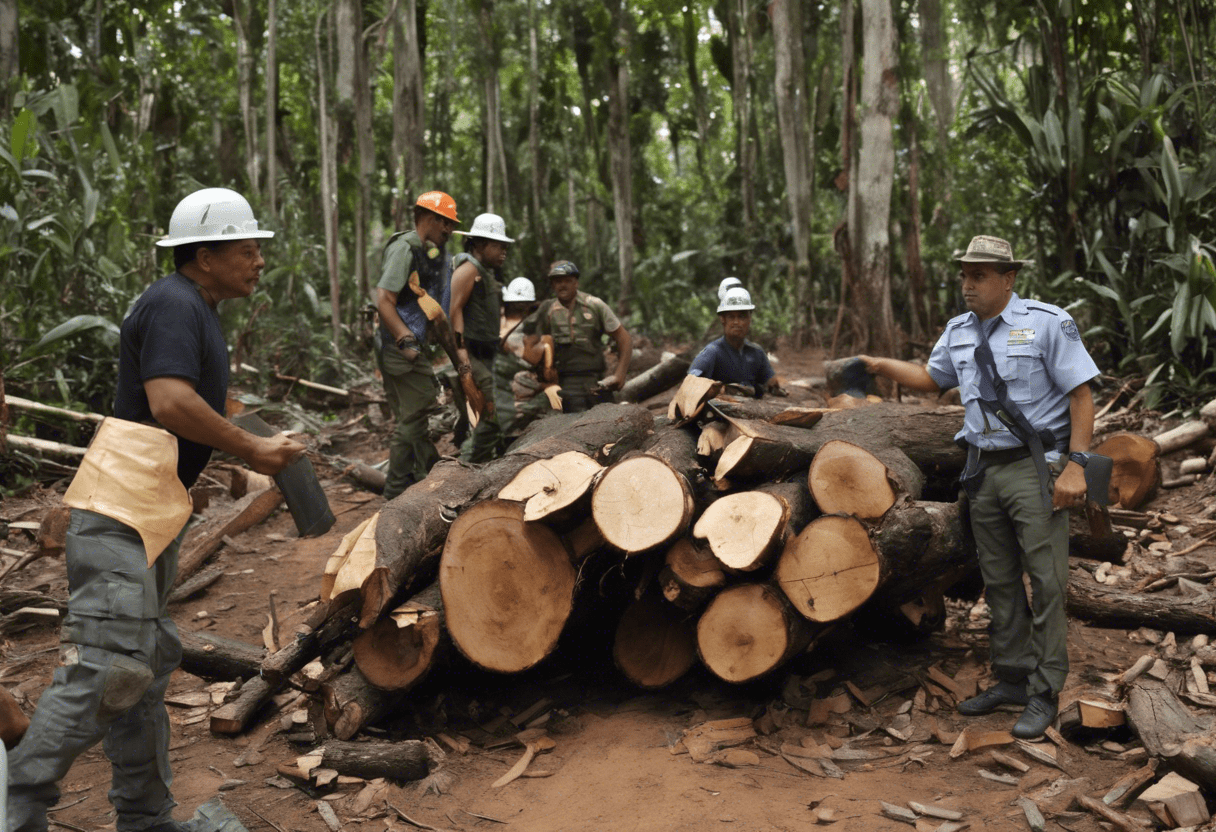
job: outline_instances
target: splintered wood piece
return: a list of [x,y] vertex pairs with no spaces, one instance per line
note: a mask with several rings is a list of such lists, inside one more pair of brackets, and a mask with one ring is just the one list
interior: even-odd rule
[[1108,728],[1122,725],[1126,722],[1122,706],[1117,704],[1098,700],[1083,700],[1077,700],[1082,725],[1089,728]]
[[1105,804],[1120,808],[1124,808],[1131,803],[1132,798],[1145,786],[1155,778],[1159,763],[1157,759],[1151,759],[1146,765],[1125,775],[1115,782],[1102,799]]
[[990,758],[998,764],[1022,773],[1029,771],[1030,766],[1022,761],[993,749],[989,751]]
[[669,603],[656,593],[647,593],[632,603],[621,616],[614,638],[613,657],[616,664],[627,678],[644,688],[659,688],[674,682],[691,668],[696,659],[696,632],[683,611]]
[[712,421],[705,424],[702,428],[697,441],[697,448],[696,452],[698,456],[714,458],[731,442],[738,436],[738,432],[733,425],[723,421]]
[[525,519],[529,521],[539,520],[574,506],[590,491],[595,479],[603,470],[603,466],[586,454],[578,451],[569,451],[548,459],[538,460],[524,467],[498,494],[499,499],[526,502]]
[[1144,832],[1145,827],[1142,826],[1130,816],[1112,809],[1101,801],[1080,793],[1076,798],[1078,804],[1092,813],[1105,820],[1124,832]]
[[665,565],[657,577],[665,599],[688,613],[698,610],[726,583],[726,576],[721,563],[710,551],[699,546],[691,538],[681,538],[670,547],[665,556]]
[[924,476],[903,452],[895,448],[885,448],[872,451],[845,440],[830,440],[820,448],[810,466],[808,477],[809,488],[820,510],[826,514],[834,513],[849,514],[865,519],[875,519],[882,516],[895,502],[899,493],[918,498],[924,483]]
[[609,469],[599,478],[592,495],[592,513],[606,541],[627,554],[635,554],[668,543],[687,530],[694,510],[693,494],[687,478],[666,461],[655,456],[644,454],[621,461]]
[[778,425],[784,425],[809,429],[818,423],[826,413],[831,412],[830,408],[788,407],[770,417],[768,421]]
[[448,631],[455,645],[471,661],[484,668],[504,672],[519,672],[537,663],[552,651],[571,611],[575,573],[562,542],[549,527],[524,522],[522,505],[511,501],[489,500],[474,504],[451,525],[440,563],[440,584]]
[[677,426],[681,425],[693,420],[704,408],[706,403],[722,390],[723,383],[703,376],[686,375],[676,393],[669,404],[668,419]]
[[788,542],[777,563],[774,576],[782,590],[801,614],[810,620],[818,622],[835,621],[851,613],[868,600],[878,586],[883,572],[883,564],[864,526],[855,518],[828,514],[815,520]]
[[943,820],[956,821],[960,820],[964,817],[962,812],[945,807],[932,804],[924,804],[910,800],[907,805],[918,814]]
[[424,678],[431,667],[445,633],[441,591],[437,581],[355,638],[352,647],[356,664],[371,684],[385,690],[406,690]]
[[705,540],[718,560],[729,569],[737,571],[753,571],[766,563],[776,547],[783,543],[789,517],[789,507],[772,494],[759,491],[748,491],[728,495],[717,500],[708,507],[693,527],[693,536]]
[[812,627],[792,608],[781,592],[766,584],[741,584],[724,590],[717,595],[697,623],[697,646],[702,662],[716,675],[728,682],[745,682],[759,677],[781,665],[789,658],[807,647],[813,635]]
[[522,776],[528,765],[536,754],[554,748],[556,743],[546,735],[534,739],[530,739],[525,742],[525,752],[519,761],[501,777],[491,785],[491,788],[500,788],[506,785]]
[[351,546],[348,553],[334,577],[330,590],[330,599],[335,599],[346,593],[352,593],[358,591],[375,567],[377,553],[376,534],[380,514],[378,513],[369,520]]
[[1017,800],[1022,809],[1028,825],[1032,832],[1045,832],[1046,828],[1046,821],[1042,813],[1036,803],[1032,800],[1023,796]]
[[1160,448],[1152,439],[1132,433],[1120,432],[1109,437],[1092,450],[1095,453],[1111,457],[1113,462],[1110,486],[1111,499],[1124,509],[1137,509],[1152,497],[1160,483],[1161,478],[1159,464]]
[[320,595],[321,601],[330,601],[333,597],[333,589],[337,575],[348,558],[352,548],[368,526],[379,514],[368,518],[344,535],[338,546],[328,559],[323,571]]
[[1015,740],[1009,732],[985,730],[973,727],[968,727],[961,732],[950,751],[949,756],[954,760],[968,752],[999,745],[1013,744]]

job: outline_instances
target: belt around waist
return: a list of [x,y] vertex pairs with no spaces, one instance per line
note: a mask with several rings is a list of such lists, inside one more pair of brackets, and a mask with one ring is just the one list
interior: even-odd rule
[[988,450],[980,449],[980,460],[988,464],[1007,464],[1030,458],[1032,454],[1031,448],[1025,446],[998,450]]

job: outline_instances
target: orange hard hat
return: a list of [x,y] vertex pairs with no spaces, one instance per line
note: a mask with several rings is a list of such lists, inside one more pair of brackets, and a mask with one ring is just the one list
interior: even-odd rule
[[431,211],[459,223],[455,201],[450,195],[439,191],[432,191],[420,195],[416,201],[416,205]]

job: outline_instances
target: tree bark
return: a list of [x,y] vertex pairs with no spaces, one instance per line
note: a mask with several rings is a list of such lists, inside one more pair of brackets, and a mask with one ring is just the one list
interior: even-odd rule
[[749,12],[752,4],[744,0],[729,0],[727,23],[730,39],[732,63],[732,111],[736,136],[736,163],[740,185],[740,221],[745,237],[750,238],[754,235],[756,219],[755,177],[756,159],[756,147],[752,132],[751,89],[752,67],[752,26]]
[[265,108],[266,120],[266,174],[268,209],[271,217],[278,217],[277,170],[277,117],[278,102],[277,27],[277,0],[267,0],[267,31],[266,82]]
[[485,211],[493,213],[503,213],[510,204],[507,170],[502,128],[501,96],[499,74],[500,50],[494,33],[493,0],[481,0],[478,15],[478,27],[482,55],[479,63],[481,67],[486,121],[484,132],[486,144],[485,183]]
[[1210,731],[1210,719],[1196,717],[1167,686],[1157,680],[1141,677],[1132,684],[1127,694],[1126,716],[1130,726],[1150,754],[1164,758],[1170,766],[1209,791],[1216,788],[1216,751]]
[[536,0],[527,0],[528,8],[529,58],[529,151],[531,162],[530,180],[531,184],[532,222],[538,241],[542,263],[550,263],[554,258],[543,209],[545,201],[544,176],[541,148],[541,128],[539,110],[539,82],[540,78],[538,36],[538,29],[536,17]]
[[1070,615],[1100,626],[1133,629],[1144,626],[1174,632],[1180,636],[1213,632],[1216,628],[1216,606],[1208,596],[1184,598],[1156,593],[1135,593],[1099,585],[1088,572],[1074,569],[1070,574],[1067,590],[1067,609]]
[[397,781],[422,779],[427,775],[431,761],[429,752],[423,742],[415,740],[402,740],[393,742],[375,742],[359,743],[332,741],[325,743],[320,749],[322,756],[321,767],[337,770],[341,774],[367,779],[385,778]]
[[684,379],[692,363],[685,355],[667,354],[657,364],[626,382],[616,396],[618,402],[642,402],[667,390],[679,383]]
[[359,298],[371,298],[367,268],[367,241],[371,203],[371,180],[375,166],[371,92],[367,52],[362,30],[363,0],[339,0],[336,7],[337,53],[338,64],[335,79],[336,104],[339,117],[339,130],[353,129],[358,161],[356,170],[357,202],[353,259],[355,282]]
[[424,559],[438,554],[448,531],[452,514],[494,494],[528,463],[574,449],[596,457],[600,462],[614,460],[641,444],[654,422],[648,410],[636,405],[600,405],[585,413],[551,417],[534,423],[503,457],[476,471],[454,463],[439,463],[425,479],[383,507],[376,532],[377,554],[375,567],[362,584],[362,612],[359,624],[366,629],[381,617],[392,597],[400,590],[409,590],[412,577]]
[[210,717],[210,729],[213,734],[232,735],[240,734],[261,708],[283,685],[274,684],[259,676],[254,676],[246,681],[239,690],[238,698],[225,704],[213,712]]
[[607,129],[618,254],[619,288],[617,311],[622,318],[628,318],[631,312],[633,292],[633,272],[634,262],[632,152],[630,134],[629,80],[630,20],[626,0],[609,0],[613,31],[611,38],[612,47],[606,62],[608,74],[608,122]]
[[[15,79],[20,72],[19,47],[18,0],[0,0],[0,79]],[[7,115],[11,105],[7,84],[0,90],[0,114]],[[0,450],[3,446],[0,441]]]
[[697,644],[699,657],[709,670],[725,681],[739,683],[755,680],[779,667],[810,644],[817,629],[793,608],[779,589],[763,583],[749,583],[731,587],[720,592],[702,615],[697,624]]
[[664,687],[684,675],[696,661],[696,637],[694,628],[685,613],[656,593],[647,593],[632,603],[621,616],[614,637],[613,657],[617,666],[628,679],[641,687],[652,689]]
[[349,740],[365,726],[384,716],[400,698],[403,692],[398,690],[387,691],[374,687],[356,666],[321,685],[325,719],[330,731],[340,740]]
[[[337,137],[330,111],[328,87],[331,69],[327,58],[332,55],[332,26],[323,24],[328,20],[330,9],[318,14],[314,34],[318,73],[318,98],[317,107],[320,157],[319,162],[319,176],[321,188],[321,210],[325,236],[326,259],[328,271],[331,307],[331,334],[334,347],[337,351],[341,344],[341,277],[339,271],[338,215],[337,202]],[[324,28],[330,48],[322,49],[322,32]]]
[[409,219],[408,207],[424,189],[422,184],[425,174],[425,108],[424,63],[419,35],[417,0],[400,0],[393,21],[393,152],[394,172],[397,164],[401,164],[401,174],[396,180],[398,189],[394,204],[394,220],[397,228],[405,227]]
[[856,243],[859,268],[853,304],[864,310],[868,332],[866,351],[881,355],[897,355],[895,322],[891,298],[889,225],[894,177],[893,119],[898,109],[896,40],[890,0],[861,0],[863,27],[863,68],[860,93],[860,144],[858,160],[858,226],[850,228],[850,236]]
[[705,606],[708,602],[726,583],[726,575],[720,562],[707,547],[703,547],[690,538],[682,538],[671,546],[665,556],[665,565],[658,575],[659,585],[666,600],[687,612],[696,612]]
[[183,650],[181,669],[200,678],[228,681],[239,679],[247,679],[258,675],[266,653],[265,648],[203,632],[182,629],[179,634]]
[[251,0],[233,0],[233,20],[236,36],[238,80],[238,97],[244,132],[245,166],[250,198],[256,199],[260,194],[260,157],[258,137],[257,114],[253,104],[253,90],[256,72],[256,57],[253,41],[254,6]]

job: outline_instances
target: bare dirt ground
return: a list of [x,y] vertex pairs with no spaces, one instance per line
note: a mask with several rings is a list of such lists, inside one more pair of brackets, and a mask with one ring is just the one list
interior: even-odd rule
[[[1126,728],[1058,748],[1058,769],[1023,756],[1028,772],[1005,771],[982,750],[951,759],[948,741],[967,724],[1008,730],[1016,712],[968,720],[956,714],[949,696],[925,682],[933,665],[965,685],[987,686],[985,622],[974,596],[955,602],[947,628],[919,641],[882,641],[880,635],[847,627],[764,683],[736,688],[698,669],[667,690],[647,692],[632,687],[615,671],[607,644],[566,643],[540,667],[516,677],[477,672],[458,659],[408,694],[396,716],[370,733],[380,739],[465,734],[476,741],[465,755],[450,751],[437,772],[421,783],[390,784],[383,790],[351,782],[319,794],[294,787],[276,773],[311,748],[278,732],[265,739],[259,763],[238,768],[235,763],[250,741],[291,713],[266,713],[240,738],[212,736],[204,709],[172,707],[174,788],[182,820],[217,792],[250,830],[326,830],[316,802],[329,801],[347,830],[488,830],[500,827],[531,832],[578,830],[803,830],[830,816],[836,830],[904,830],[909,825],[883,816],[881,804],[934,803],[960,811],[972,829],[1017,830],[1028,828],[1016,798],[1025,793],[1046,794],[1061,783],[1101,796],[1117,778],[1145,763]],[[179,626],[260,644],[272,590],[288,633],[293,612],[317,597],[324,562],[345,534],[384,504],[382,499],[353,485],[314,455],[338,523],[323,537],[299,540],[286,509],[240,536],[217,555],[226,575],[202,594],[172,608]],[[10,629],[0,648],[0,681],[31,712],[57,661],[57,633],[52,623]],[[529,707],[543,697],[551,701],[547,726],[557,746],[530,764],[530,774],[496,790],[490,786],[523,755],[519,745],[479,747],[485,736],[476,726]],[[64,797],[54,818],[64,829],[113,829],[107,796],[109,765],[99,747],[80,758],[63,783]],[[1122,671],[1149,648],[1139,634],[1093,628],[1074,621],[1070,627],[1071,679],[1079,686]],[[684,731],[710,719],[759,718],[762,735],[742,747],[756,752],[760,764],[735,767],[695,762],[675,746]],[[374,424],[354,409],[337,414],[339,428],[314,444],[327,456],[383,460],[389,424]],[[812,776],[778,754],[782,743],[839,745],[844,738],[860,759],[836,761],[843,778]],[[23,589],[66,600],[63,561],[44,559],[9,577],[4,590]],[[3,501],[3,521],[37,521],[60,497],[67,481]],[[782,351],[778,370],[798,403],[810,391],[791,382],[823,374],[817,354]],[[1145,510],[1195,514],[1211,499],[1210,480],[1189,488],[1165,492]],[[1048,827],[1085,832],[1101,828],[1091,815],[1064,811],[1048,816]],[[826,724],[807,725],[808,707],[832,696],[845,712],[826,715]],[[209,682],[178,670],[169,695],[208,689]],[[0,544],[18,552],[34,547],[30,533],[14,529]],[[1016,786],[983,780],[980,769],[1014,775]],[[1201,548],[1187,557],[1212,569],[1216,551]],[[869,707],[847,692],[846,681],[870,701]],[[412,826],[386,807],[386,801],[417,822]],[[217,498],[208,512],[222,513],[228,502]],[[902,740],[883,730],[899,724]]]

